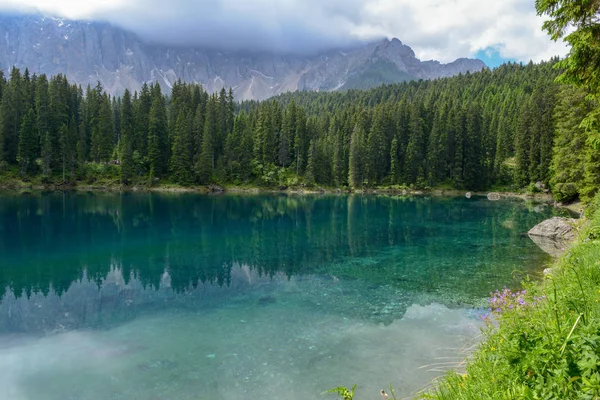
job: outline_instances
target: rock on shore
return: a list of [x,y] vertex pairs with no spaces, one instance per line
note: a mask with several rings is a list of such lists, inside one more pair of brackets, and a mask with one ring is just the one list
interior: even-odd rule
[[528,232],[529,237],[543,250],[556,258],[561,255],[570,242],[574,241],[576,237],[576,229],[573,227],[574,219],[555,217],[554,218],[548,219],[537,225]]

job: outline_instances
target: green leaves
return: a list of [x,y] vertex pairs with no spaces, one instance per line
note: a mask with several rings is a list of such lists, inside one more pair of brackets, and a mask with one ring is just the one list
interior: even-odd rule
[[337,394],[344,400],[353,400],[354,398],[355,388],[356,390],[357,385],[354,385],[351,390],[350,390],[345,387],[338,387],[330,390],[325,393],[332,393]]

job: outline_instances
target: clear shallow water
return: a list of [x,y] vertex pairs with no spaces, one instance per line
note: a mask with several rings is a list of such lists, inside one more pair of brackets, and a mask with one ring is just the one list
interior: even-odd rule
[[516,202],[490,202],[484,199],[448,199],[339,196],[310,197],[278,196],[204,196],[188,194],[72,194],[0,195],[0,399],[297,399],[328,398],[321,393],[335,386],[359,384],[358,396],[372,398],[391,382],[400,396],[409,395],[438,375],[438,364],[462,359],[460,349],[468,346],[479,331],[478,312],[473,310],[489,292],[505,285],[515,287],[525,274],[535,274],[548,259],[523,233],[553,213],[553,209]]

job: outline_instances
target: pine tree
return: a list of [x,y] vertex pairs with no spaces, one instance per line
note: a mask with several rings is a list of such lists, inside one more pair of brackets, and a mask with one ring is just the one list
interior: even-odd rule
[[36,121],[34,109],[32,107],[24,117],[19,132],[18,155],[18,159],[22,176],[29,175],[32,171],[35,165],[36,153],[35,153],[37,137]]
[[132,148],[136,151],[143,157],[148,154],[148,135],[150,110],[152,106],[153,100],[148,84],[144,83],[135,101],[135,94],[133,102],[134,121],[134,134]]
[[121,182],[125,184],[129,183],[134,174],[133,155],[135,132],[134,111],[130,92],[126,88],[121,102],[120,123],[120,130],[121,134],[119,143],[120,147]]
[[158,86],[154,91],[153,98],[149,116],[148,139],[148,161],[150,169],[150,178],[160,177],[165,171],[166,164],[165,161],[165,148],[167,141],[167,124],[166,109],[163,96],[160,92],[160,87]]
[[566,84],[560,90],[558,103],[555,110],[556,122],[556,139],[554,145],[552,164],[550,168],[552,177],[550,183],[554,197],[559,201],[572,201],[584,190],[584,175],[586,168],[586,131],[579,125],[591,109],[591,104],[586,99],[586,93],[581,89]]
[[423,112],[418,105],[414,105],[411,110],[410,119],[410,136],[406,150],[405,171],[406,183],[417,183],[423,181],[425,177],[425,167],[424,163],[426,154],[427,135],[426,135],[424,123],[422,116]]
[[15,164],[17,157],[19,130],[21,122],[22,114],[27,111],[23,109],[24,105],[24,100],[22,86],[22,77],[18,68],[13,67],[10,76],[10,80],[4,89],[2,100],[0,103],[0,161],[5,161],[10,164]]
[[112,156],[114,133],[114,127],[112,119],[113,115],[111,108],[110,100],[107,95],[103,95],[101,100],[98,117],[98,122],[92,133],[91,151],[95,162],[108,162]]
[[386,175],[389,170],[388,155],[390,154],[389,147],[386,146],[388,137],[388,133],[386,117],[383,108],[379,107],[375,112],[371,128],[367,142],[367,152],[368,156],[366,162],[367,181],[371,184],[376,184]]
[[481,120],[480,119],[481,111],[478,106],[471,104],[467,110],[465,122],[464,164],[463,171],[463,180],[467,189],[476,190],[482,190],[485,185],[486,174],[483,167]]
[[398,140],[395,136],[391,141],[390,156],[390,183],[393,185],[398,184],[400,179],[399,159],[398,154]]
[[523,188],[530,182],[529,171],[530,157],[531,137],[533,136],[532,127],[532,110],[533,106],[531,100],[528,100],[522,107],[517,132],[515,138],[515,152],[516,166],[514,179],[517,186]]
[[315,162],[316,154],[315,141],[311,140],[310,142],[308,156],[307,166],[305,176],[306,181],[309,186],[313,186],[315,183]]
[[62,181],[67,183],[67,174],[70,179],[73,178],[76,166],[77,153],[76,152],[76,141],[77,137],[76,130],[76,124],[73,117],[68,125],[63,123],[59,130],[59,138],[60,160],[62,172]]
[[296,111],[293,101],[283,114],[282,127],[279,138],[278,161],[278,165],[285,168],[291,163],[291,146],[296,127]]
[[194,162],[195,164],[202,150],[202,144],[204,129],[205,106],[199,103],[195,110],[192,128],[192,140],[193,152],[191,153],[195,155]]
[[343,140],[341,132],[339,130],[335,130],[332,132],[333,140],[333,158],[332,162],[333,182],[336,186],[340,186],[344,185],[347,178],[347,174],[344,167],[344,156]]
[[217,103],[216,98],[212,97],[207,104],[201,153],[196,166],[198,181],[202,184],[206,184],[210,183],[214,169],[214,165],[215,161],[214,156],[215,149],[214,144],[217,133],[218,116]]
[[301,111],[297,109],[296,120],[296,128],[294,142],[295,160],[296,174],[299,175],[303,173],[304,169],[305,156],[307,149],[306,150],[307,145],[306,143],[307,139],[306,130],[306,118],[305,114]]
[[192,166],[190,150],[190,135],[189,118],[183,109],[180,112],[176,122],[176,131],[173,140],[171,161],[170,165],[171,175],[176,182],[185,185],[192,182],[191,164]]
[[362,187],[364,182],[365,172],[364,158],[366,137],[364,123],[364,117],[361,112],[358,118],[353,132],[351,138],[349,160],[349,175],[348,180],[351,187],[356,188]]

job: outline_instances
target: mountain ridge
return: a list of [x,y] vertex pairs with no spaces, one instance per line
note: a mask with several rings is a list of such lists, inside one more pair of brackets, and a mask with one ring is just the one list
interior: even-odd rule
[[215,50],[147,43],[134,33],[104,22],[82,21],[35,15],[14,15],[0,14],[0,68],[8,71],[13,66],[29,69],[31,73],[53,75],[62,73],[71,81],[84,85],[95,85],[99,80],[109,93],[120,94],[126,89],[137,90],[145,83],[157,82],[167,91],[178,78],[191,83],[201,83],[210,93],[231,86],[238,100],[262,100],[285,92],[299,90],[328,91],[373,87],[381,84],[423,79],[432,79],[479,71],[487,66],[479,59],[460,58],[446,65],[436,61],[420,61],[412,49],[397,39],[384,39],[348,49],[336,49],[314,55],[297,55],[260,52]]

